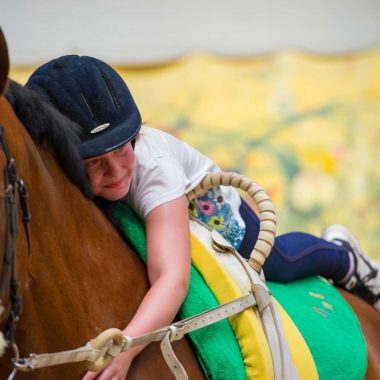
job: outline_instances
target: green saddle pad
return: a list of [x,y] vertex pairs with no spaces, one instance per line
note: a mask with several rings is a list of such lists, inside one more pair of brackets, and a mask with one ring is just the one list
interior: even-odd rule
[[356,316],[350,307],[336,289],[326,281],[318,277],[311,277],[284,285],[279,283],[267,282],[268,286],[277,300],[287,312],[303,336],[311,352],[317,368],[320,380],[354,380],[363,379],[366,373],[367,361],[366,345]]
[[[321,380],[340,380],[359,379],[363,378],[366,371],[366,346],[356,317],[350,308],[334,287],[317,277],[313,277],[284,285],[268,282],[269,287],[275,297],[287,312],[297,326],[309,347],[314,359]],[[245,379],[245,372],[241,355],[231,328],[228,321],[224,320],[208,327],[193,332],[190,336],[200,362],[206,376],[211,372],[215,379]],[[134,212],[122,202],[114,202],[113,207],[114,214],[118,219],[124,236],[141,258],[145,261],[145,235],[144,226]],[[181,319],[203,311],[218,304],[216,300],[195,268],[192,268],[189,294],[181,308],[179,315]]]
[[[223,320],[216,323],[190,333],[189,336],[206,379],[225,380],[246,380],[246,373],[243,360],[238,343],[228,320]],[[219,305],[217,300],[203,279],[201,275],[193,265],[190,272],[190,284],[188,294],[178,313],[179,319],[184,319]],[[124,237],[139,256],[145,262],[146,260],[146,244],[145,227],[134,211],[123,202],[114,202],[112,208],[114,215],[118,220]]]

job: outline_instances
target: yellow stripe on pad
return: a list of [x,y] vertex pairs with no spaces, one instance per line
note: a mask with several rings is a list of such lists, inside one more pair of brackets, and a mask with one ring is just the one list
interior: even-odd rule
[[[258,380],[274,379],[272,360],[270,350],[265,337],[260,319],[256,315],[252,309],[248,309],[243,312],[229,319],[233,330],[238,341],[242,354],[246,370],[247,379]],[[244,295],[234,282],[219,263],[194,234],[191,234],[191,242],[192,260],[193,264],[199,271],[220,304],[228,302]]]
[[311,353],[304,339],[296,326],[287,313],[274,297],[273,297],[279,312],[282,322],[284,329],[285,334],[289,345],[292,358],[298,372],[300,380],[318,380],[319,377],[315,363]]
[[[229,318],[230,323],[238,342],[242,355],[246,370],[246,375],[248,380],[260,380],[273,379],[274,375],[271,354],[260,318],[256,314],[251,308],[233,317]],[[213,293],[220,304],[225,303],[242,296],[245,294],[231,277],[224,269],[222,264],[217,259],[194,233],[191,233],[191,242],[192,260],[193,264],[198,270]],[[293,360],[299,374],[299,380],[317,380],[318,376],[316,367],[308,346],[297,328],[283,308],[275,301],[281,317]]]

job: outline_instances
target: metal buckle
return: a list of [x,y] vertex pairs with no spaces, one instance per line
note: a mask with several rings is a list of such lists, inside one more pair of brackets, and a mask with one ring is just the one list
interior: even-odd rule
[[[14,358],[11,359],[14,368],[11,373],[8,377],[7,380],[13,380],[18,370],[25,372],[28,372],[34,370],[33,366],[30,364],[29,359],[20,359],[19,355],[19,351],[17,346],[15,343],[11,343],[11,347],[14,353]],[[32,357],[33,353],[29,356]]]

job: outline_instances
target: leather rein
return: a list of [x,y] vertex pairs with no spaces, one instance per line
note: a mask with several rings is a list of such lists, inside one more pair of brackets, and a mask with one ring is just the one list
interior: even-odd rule
[[8,344],[17,352],[17,347],[15,344],[15,336],[16,326],[23,308],[20,293],[20,286],[16,271],[17,246],[18,228],[17,191],[19,198],[19,202],[22,213],[22,218],[26,233],[28,246],[28,254],[30,254],[31,244],[30,240],[29,225],[31,218],[28,201],[28,192],[22,179],[18,176],[15,161],[12,157],[4,138],[4,127],[0,124],[0,147],[3,152],[6,159],[6,165],[4,169],[4,192],[6,219],[5,250],[3,260],[3,266],[0,279],[0,306],[2,310],[0,313],[4,312],[4,307],[1,303],[1,299],[10,300],[10,307],[6,321],[1,330]]

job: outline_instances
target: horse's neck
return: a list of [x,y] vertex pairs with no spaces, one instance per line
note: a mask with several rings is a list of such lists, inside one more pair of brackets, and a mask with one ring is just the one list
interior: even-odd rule
[[[18,246],[19,271],[27,290],[23,298],[28,315],[23,317],[22,322],[41,312],[52,313],[51,318],[63,326],[65,320],[72,317],[66,312],[75,313],[75,317],[83,321],[83,332],[89,339],[94,333],[94,329],[100,330],[104,325],[124,327],[133,314],[147,288],[144,268],[137,258],[126,246],[114,228],[94,204],[84,198],[80,192],[63,174],[50,153],[35,145],[33,141],[13,112],[7,101],[1,97],[0,104],[0,123],[4,125],[7,143],[15,160],[19,176],[23,178],[29,191],[30,210],[32,215],[30,230],[32,242],[31,255],[28,259],[25,233],[21,225]],[[128,299],[129,305],[123,304],[113,310],[113,316],[103,310],[112,302],[123,302],[127,293],[135,295]],[[47,302],[51,304],[49,308],[43,306]],[[61,312],[60,317],[53,314]]]
[[8,102],[1,96],[0,103],[0,123],[5,127],[5,138],[11,154],[15,160],[18,176],[23,179],[30,193],[29,200],[33,218],[31,226],[37,236],[43,231],[43,235],[47,236],[50,232],[55,236],[62,230],[62,241],[64,245],[65,233],[72,230],[81,231],[83,228],[87,230],[92,225],[95,230],[99,228],[98,224],[107,225],[108,230],[116,234],[108,223],[93,203],[85,199],[80,192],[66,177],[48,149],[36,145],[14,113]]

